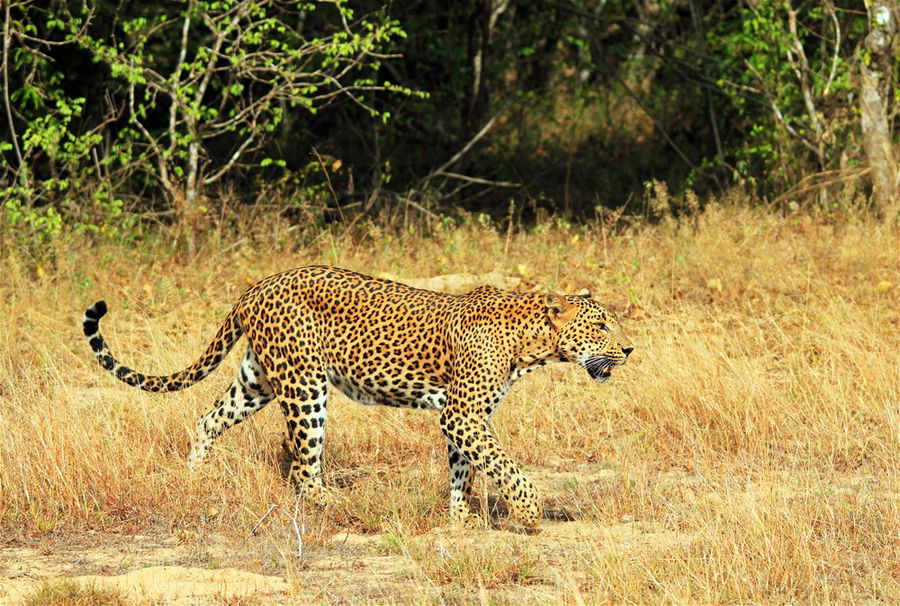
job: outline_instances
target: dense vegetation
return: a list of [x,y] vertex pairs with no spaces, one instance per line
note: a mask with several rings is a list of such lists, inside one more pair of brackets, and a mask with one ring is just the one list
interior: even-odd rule
[[531,219],[542,208],[577,220],[592,217],[597,206],[640,208],[654,180],[677,192],[691,187],[702,199],[735,188],[782,205],[816,203],[821,209],[870,202],[883,214],[893,215],[896,178],[893,144],[897,113],[897,17],[893,3],[837,1],[610,0],[434,2],[299,2],[280,0],[201,0],[136,3],[14,0],[3,4],[3,119],[0,226],[7,244],[51,236],[67,225],[122,237],[148,221],[175,222],[186,236],[217,221],[228,220],[236,204],[260,202],[305,224],[349,218],[362,212],[387,220],[401,212],[429,218],[453,208]]

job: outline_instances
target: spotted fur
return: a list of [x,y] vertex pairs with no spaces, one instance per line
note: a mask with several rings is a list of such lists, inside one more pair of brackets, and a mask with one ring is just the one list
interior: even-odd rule
[[301,491],[318,499],[324,498],[321,463],[330,385],[338,388],[357,402],[440,410],[439,424],[447,440],[450,471],[450,512],[453,519],[470,526],[478,520],[469,504],[474,469],[481,470],[496,482],[514,517],[525,526],[536,526],[543,513],[535,488],[495,440],[487,423],[516,379],[550,362],[578,362],[596,381],[607,381],[612,367],[625,363],[633,348],[611,312],[588,295],[518,294],[483,285],[461,296],[423,290],[333,267],[312,265],[264,278],[240,297],[203,355],[188,368],[167,376],[149,376],[121,365],[110,352],[99,330],[99,321],[108,309],[102,300],[85,311],[83,330],[100,365],[125,383],[151,392],[174,391],[191,386],[213,371],[243,333],[250,343],[232,386],[199,421],[189,461],[192,468],[204,459],[216,438],[226,429],[241,422],[273,400],[277,400],[287,420],[288,445],[292,452],[291,478]]

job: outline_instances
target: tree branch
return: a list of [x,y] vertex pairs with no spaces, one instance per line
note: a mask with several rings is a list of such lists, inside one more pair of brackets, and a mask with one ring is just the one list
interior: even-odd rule
[[189,0],[182,26],[181,39],[179,53],[175,68],[172,73],[172,90],[171,94],[173,98],[170,104],[168,134],[169,140],[168,151],[173,153],[176,143],[176,139],[175,135],[178,122],[177,117],[178,103],[175,102],[181,82],[181,71],[186,58],[188,43],[188,37],[191,20],[191,15],[194,5],[194,0]]
[[761,91],[768,101],[777,121],[793,136],[812,152],[818,155],[818,151],[815,146],[792,127],[788,122],[765,86],[765,83],[762,76],[759,72],[746,58],[744,62],[746,66],[756,77],[760,81],[761,87]]
[[28,171],[24,164],[23,158],[19,144],[12,113],[11,104],[9,95],[8,76],[8,67],[11,37],[10,30],[10,0],[5,0],[4,5],[3,50],[2,67],[3,89],[4,102],[8,123],[10,136],[16,156],[18,165],[18,171],[24,181],[24,186],[28,189]]
[[157,163],[159,171],[159,177],[167,191],[172,195],[176,192],[169,178],[165,157],[156,140],[150,133],[139,119],[138,119],[134,104],[134,92],[135,86],[132,82],[129,87],[129,101],[130,121],[135,124],[144,136],[157,158]]
[[839,21],[837,17],[833,1],[829,0],[825,4],[826,10],[830,16],[834,24],[836,39],[834,45],[834,53],[832,59],[831,69],[823,91],[823,96],[828,96],[830,88],[835,78],[838,63],[841,40],[841,30]]
[[432,171],[417,183],[417,189],[421,189],[425,184],[439,174],[444,172],[448,168],[454,164],[459,160],[482,138],[486,135],[493,126],[497,117],[492,117],[470,140],[463,148],[438,168]]
[[515,182],[501,181],[494,181],[477,177],[473,177],[457,173],[442,171],[438,171],[435,175],[459,180],[471,183],[499,187],[511,188],[520,187],[521,184]]
[[202,180],[204,186],[212,184],[218,180],[231,169],[242,155],[243,155],[258,136],[258,132],[254,129],[235,151],[230,157],[226,164],[212,175]]

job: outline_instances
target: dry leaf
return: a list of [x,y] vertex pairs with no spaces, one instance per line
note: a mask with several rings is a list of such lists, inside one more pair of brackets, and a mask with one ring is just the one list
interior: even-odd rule
[[723,291],[723,285],[721,279],[717,278],[712,278],[707,281],[706,285],[707,289],[716,291],[721,292]]

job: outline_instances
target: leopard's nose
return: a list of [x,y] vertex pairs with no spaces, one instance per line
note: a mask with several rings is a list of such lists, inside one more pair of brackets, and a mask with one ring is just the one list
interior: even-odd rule
[[627,356],[629,356],[634,349],[633,345],[628,347],[625,347],[622,349],[623,353]]

